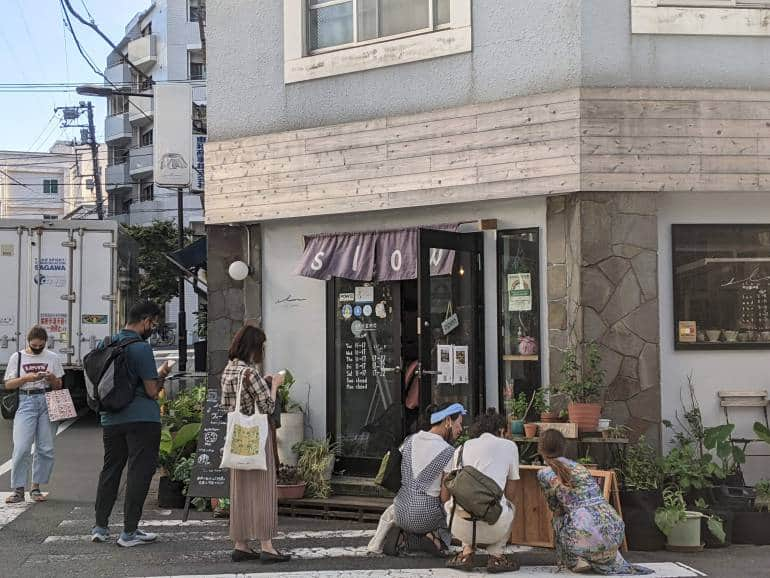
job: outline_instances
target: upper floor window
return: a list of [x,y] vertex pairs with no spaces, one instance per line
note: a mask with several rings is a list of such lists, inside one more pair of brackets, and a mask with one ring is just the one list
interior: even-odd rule
[[143,37],[148,36],[152,34],[152,22],[149,22],[145,27],[141,29],[141,36]]
[[201,51],[190,51],[188,59],[189,61],[189,80],[205,80],[206,76],[206,66],[203,61],[203,57]]
[[631,0],[632,33],[640,34],[712,35],[717,36],[770,36],[770,27],[767,22],[767,9],[770,9],[770,0]]
[[46,194],[56,195],[58,192],[58,179],[43,179],[43,193]]
[[151,181],[141,181],[139,184],[140,202],[150,201],[154,200],[154,183]]
[[117,115],[124,114],[129,112],[129,102],[128,97],[121,95],[113,95],[108,98],[108,115]]
[[309,0],[308,29],[308,47],[311,52],[336,47],[411,33],[433,30],[450,22],[450,0]]
[[148,146],[153,144],[153,130],[151,129],[141,134],[140,141],[140,146],[145,147],[143,146]]
[[201,4],[200,0],[188,0],[188,22],[198,22],[201,8],[200,4]]

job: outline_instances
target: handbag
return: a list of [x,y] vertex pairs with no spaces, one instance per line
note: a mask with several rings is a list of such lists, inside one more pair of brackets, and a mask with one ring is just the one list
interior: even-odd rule
[[459,450],[457,468],[445,476],[444,484],[453,499],[453,504],[449,527],[450,527],[455,513],[455,509],[458,505],[475,519],[481,520],[491,525],[496,524],[502,513],[501,500],[504,492],[495,481],[472,466],[463,466],[462,460],[464,445]]
[[[7,419],[13,419],[18,409],[19,403],[19,389],[18,387],[9,393],[5,393],[0,400],[0,405],[2,408],[3,417]],[[17,378],[20,377],[21,363],[21,358],[22,352],[17,350],[17,370],[16,374]]]
[[60,389],[46,392],[45,395],[49,418],[50,422],[56,422],[74,418],[77,414],[71,395],[68,389]]
[[266,449],[266,443],[269,432],[268,416],[259,412],[259,410],[255,405],[255,413],[249,416],[241,413],[241,395],[244,371],[241,371],[238,381],[236,396],[236,405],[234,410],[227,415],[227,428],[220,468],[229,468],[239,470],[267,470]]
[[381,462],[375,481],[376,484],[388,490],[393,493],[397,493],[400,489],[402,484],[401,471],[402,456],[401,452],[397,447],[386,453]]

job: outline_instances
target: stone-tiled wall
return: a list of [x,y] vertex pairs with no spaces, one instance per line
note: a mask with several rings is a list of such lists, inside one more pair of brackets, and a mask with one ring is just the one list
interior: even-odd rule
[[600,345],[606,378],[603,415],[612,419],[614,424],[625,424],[633,430],[633,438],[645,433],[654,444],[660,440],[660,386],[657,252],[658,247],[656,193],[581,193],[549,200],[548,217],[549,332],[551,352],[550,383],[558,383],[562,356],[565,347],[594,342]]
[[261,323],[261,247],[259,226],[251,226],[251,275],[244,281],[240,282],[232,280],[227,272],[231,263],[238,260],[246,260],[248,238],[245,227],[237,226],[207,226],[208,242],[207,273],[208,287],[208,353],[209,383],[218,383],[221,373],[227,362],[227,353],[232,337],[245,322]]

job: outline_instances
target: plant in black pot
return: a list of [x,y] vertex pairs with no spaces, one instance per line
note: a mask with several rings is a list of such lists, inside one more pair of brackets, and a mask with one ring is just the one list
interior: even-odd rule
[[621,499],[623,506],[623,517],[626,524],[626,535],[630,550],[652,551],[661,550],[665,547],[665,535],[656,527],[654,516],[655,510],[663,504],[661,488],[663,477],[662,462],[656,451],[642,435],[637,443],[628,448],[622,461],[620,472],[623,490]]
[[[751,511],[736,512],[735,516],[733,536],[733,543],[738,544],[770,545],[770,479],[763,479],[754,486],[755,497]],[[754,425],[754,431],[758,439],[770,445],[770,428],[757,421]]]

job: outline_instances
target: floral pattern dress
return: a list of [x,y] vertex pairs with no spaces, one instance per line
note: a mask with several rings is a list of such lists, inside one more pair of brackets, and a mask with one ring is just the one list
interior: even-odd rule
[[594,572],[606,575],[652,574],[652,570],[626,562],[619,550],[624,538],[625,526],[623,520],[604,498],[597,483],[585,467],[565,458],[558,458],[572,469],[572,487],[564,486],[550,466],[538,471],[538,481],[545,495],[548,504],[553,513],[553,522],[558,563],[560,567],[573,568],[580,558],[590,564]]

